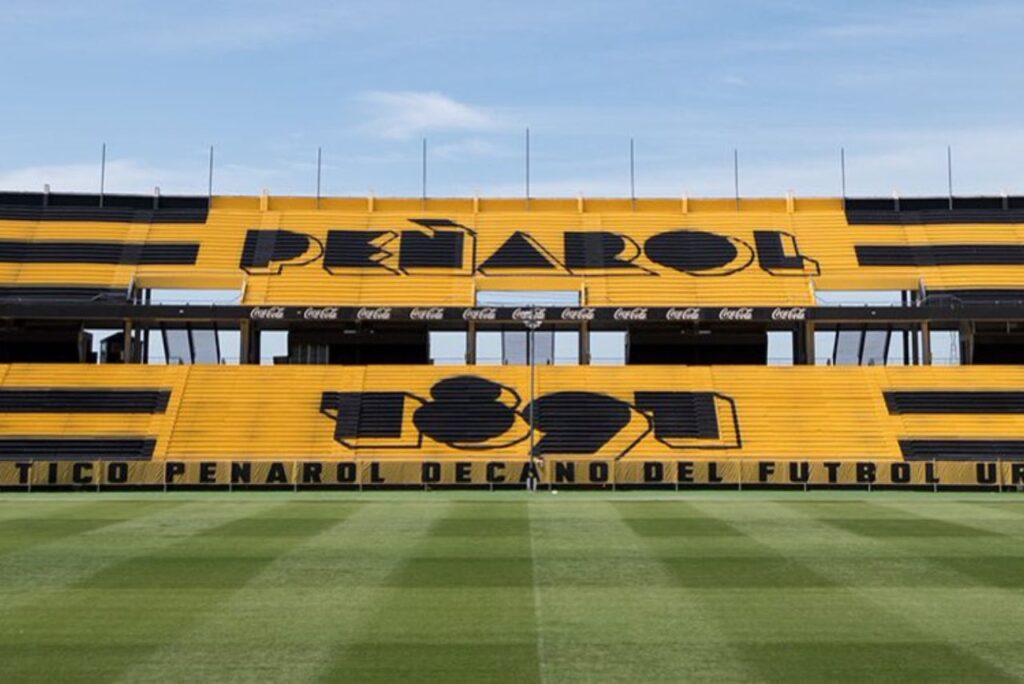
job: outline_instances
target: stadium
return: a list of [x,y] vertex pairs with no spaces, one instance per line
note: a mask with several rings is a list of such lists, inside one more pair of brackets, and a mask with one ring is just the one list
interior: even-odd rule
[[[692,487],[794,486],[1021,489],[1024,481],[1020,315],[1024,312],[1024,256],[1019,245],[1024,197],[695,200],[428,199],[257,197],[186,197],[7,193],[0,196],[4,328],[0,483],[12,488],[247,487]],[[826,305],[847,292],[866,292],[889,305]],[[192,304],[188,292],[232,303]],[[276,337],[283,353],[269,357],[260,351]],[[955,351],[934,366],[935,345]]]
[[920,679],[997,681],[1019,678],[1020,492],[1024,487],[1022,197],[771,199],[421,199],[50,194],[0,194],[3,361],[0,395],[0,480],[4,487],[4,679],[301,679],[466,681]]

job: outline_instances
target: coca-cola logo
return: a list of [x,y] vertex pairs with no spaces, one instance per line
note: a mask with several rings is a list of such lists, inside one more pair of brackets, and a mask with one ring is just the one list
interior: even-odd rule
[[303,319],[308,320],[337,320],[339,316],[339,309],[336,307],[307,307],[302,314]]
[[356,320],[390,320],[392,311],[391,307],[385,307],[367,308],[366,307],[358,309],[356,316]]
[[483,321],[493,321],[497,319],[497,308],[485,307],[487,308],[468,308],[464,310],[462,316],[464,320]]
[[433,307],[429,308],[413,308],[409,315],[411,320],[442,320],[444,316],[444,309],[441,307]]
[[753,309],[748,307],[743,307],[739,308],[722,308],[719,312],[718,318],[721,320],[753,320]]
[[675,308],[671,308],[666,312],[665,319],[671,321],[697,321],[700,317],[700,308],[696,307],[690,307],[681,309]]
[[521,321],[543,321],[546,317],[546,308],[540,307],[527,307],[525,308],[516,308],[512,313],[512,320]]
[[285,311],[284,307],[278,306],[272,307],[258,307],[251,309],[249,316],[251,320],[280,320],[285,318]]
[[562,320],[575,321],[592,321],[595,317],[595,308],[585,307],[583,308],[566,308],[562,310],[560,316]]
[[631,309],[621,308],[616,309],[613,316],[614,320],[623,321],[647,321],[648,309],[643,307],[636,307]]
[[806,308],[800,307],[794,307],[792,308],[775,308],[771,315],[772,320],[783,321],[802,321],[806,319]]

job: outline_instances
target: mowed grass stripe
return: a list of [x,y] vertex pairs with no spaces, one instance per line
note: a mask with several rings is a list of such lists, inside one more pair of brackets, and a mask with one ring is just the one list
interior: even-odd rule
[[78,511],[91,509],[99,502],[92,493],[82,493],[78,495],[68,494],[62,499],[57,499],[24,492],[19,493],[0,493],[0,524],[5,524],[9,521],[51,516],[64,517],[74,517]]
[[41,501],[37,503],[26,498],[26,506],[10,506],[8,512],[14,514],[0,521],[0,556],[14,552],[23,553],[33,547],[47,545],[71,537],[76,537],[113,525],[118,525],[152,513],[166,511],[181,504],[173,502],[150,501],[127,506],[119,502],[91,502],[52,504]]
[[[831,493],[746,493],[728,496],[538,495],[476,492],[372,495],[217,494],[78,497],[0,497],[10,519],[121,520],[77,533],[48,535],[43,544],[30,534],[0,560],[0,679],[278,681],[408,679],[566,681],[935,679],[965,681],[1024,679],[1024,595],[1012,571],[1022,550],[1014,525],[1018,504],[998,497]],[[147,576],[137,561],[155,555],[191,558],[177,567],[192,572],[192,583]],[[206,577],[200,567],[226,560],[256,566]],[[260,518],[291,519],[291,524],[265,524]]]
[[355,642],[341,641],[332,666],[322,675],[325,681],[391,682],[396,681],[537,681],[539,669],[536,654],[536,626],[534,618],[532,565],[528,536],[530,532],[526,503],[449,503],[400,565],[382,582],[387,591],[372,621],[364,627],[362,638]]
[[1007,493],[985,501],[979,501],[959,502],[995,513],[1001,517],[1014,517],[1019,518],[1024,517],[1024,502],[1020,502],[1020,494]]
[[[971,503],[922,501],[912,504],[862,502],[861,509],[838,515],[834,507],[795,503],[780,504],[790,510],[801,511],[836,530],[848,533],[841,537],[849,547],[858,551],[847,562],[850,583],[883,588],[895,586],[964,588],[971,585],[1024,590],[1024,542],[1014,534],[1021,525],[1013,515],[1006,516]],[[865,554],[872,554],[872,573],[857,572]]]
[[[771,502],[737,503],[731,506],[697,504],[701,508],[741,530],[760,543],[802,563],[816,573],[836,581],[833,590],[779,591],[775,600],[750,600],[745,616],[746,621],[735,626],[736,641],[744,644],[743,656],[767,678],[825,680],[870,680],[894,681],[908,677],[938,681],[1016,681],[1002,663],[935,629],[919,612],[919,606],[941,596],[954,596],[957,590],[945,577],[939,583],[949,588],[920,594],[911,581],[932,571],[949,576],[946,568],[934,568],[926,560],[882,551],[895,536],[866,537],[829,523],[839,520],[860,519],[890,520],[891,512],[872,510],[872,504],[846,507],[842,518],[835,517],[835,506],[821,506],[819,519],[813,502],[789,506]],[[830,550],[851,546],[853,553],[841,555],[838,563]]]
[[270,681],[295,682],[316,680],[331,663],[340,640],[354,642],[363,636],[363,626],[372,619],[381,599],[379,586],[420,540],[432,519],[443,510],[444,504],[426,506],[361,504],[357,502],[294,502],[288,509],[308,509],[298,515],[308,516],[311,507],[335,518],[335,524],[306,539],[268,565],[198,623],[125,672],[125,681],[163,681],[173,672],[173,679],[230,682]]
[[858,503],[853,516],[842,505],[796,501],[779,503],[797,510],[808,505],[817,518],[830,521],[837,525],[845,526],[852,532],[874,537],[900,537],[922,539],[938,537],[1014,536],[1024,538],[1024,529],[1020,524],[1019,514],[1015,515],[1013,500],[1003,499],[999,505],[990,507],[983,502],[934,499],[927,494],[917,493],[918,498],[864,500]]
[[535,637],[535,659],[537,666],[537,679],[540,684],[546,684],[550,679],[547,671],[548,667],[544,612],[544,601],[541,593],[539,565],[537,551],[537,534],[534,521],[536,506],[529,502],[527,506],[527,536],[530,555],[533,605],[533,617]]
[[653,503],[617,503],[617,508],[627,524],[639,535],[644,537],[674,575],[677,584],[688,587],[717,589],[728,588],[742,589],[764,587],[830,588],[835,582],[792,557],[782,554],[759,542],[742,530],[721,519],[711,516],[696,506],[681,502]]
[[[861,520],[825,518],[826,522],[858,535],[887,542],[886,546],[899,552],[919,558],[933,566],[942,566],[957,577],[952,586],[961,587],[973,585],[1014,590],[1024,590],[1024,527],[1015,516],[1003,516],[998,512],[969,503],[923,501],[910,505],[900,502],[870,504],[875,508],[885,511],[894,517],[875,520],[881,524],[877,528]],[[918,586],[927,586],[938,573],[933,570],[918,581]]]
[[[919,525],[956,526],[964,531],[964,536],[992,536],[1011,537],[1018,541],[1024,542],[1024,526],[1021,519],[1024,514],[1024,507],[1017,506],[1011,501],[1004,500],[1000,503],[945,501],[927,501],[913,502],[899,501],[877,502],[877,506],[891,512],[902,519],[913,521]],[[1002,547],[1015,540],[1003,539]],[[992,495],[1001,498],[1007,495]]]
[[706,623],[714,626],[717,657],[711,658],[698,678],[708,681],[735,681],[789,679],[786,672],[773,672],[752,656],[751,643],[743,634],[759,637],[772,634],[780,619],[784,622],[790,617],[787,602],[790,597],[807,593],[827,598],[837,586],[834,580],[801,562],[762,543],[746,531],[698,506],[678,501],[618,502],[616,507],[626,524],[647,543],[672,575],[677,586],[686,589],[693,602],[700,606],[704,619],[693,628],[701,631]]
[[[23,606],[0,625],[0,657],[6,666],[5,680],[50,678],[86,681],[109,681],[121,675],[125,669],[175,637],[211,611],[273,559],[331,522],[325,518],[279,518],[280,504],[249,504],[221,504],[215,513],[234,515],[214,526],[200,526],[166,546],[119,560],[36,602]],[[198,503],[195,513],[188,504],[177,511],[184,520],[191,515],[201,516],[208,507]],[[267,534],[255,534],[259,527]]]
[[[9,548],[7,553],[0,555],[0,617],[12,616],[19,607],[42,601],[49,595],[61,592],[82,579],[126,558],[171,544],[174,540],[161,537],[159,533],[168,526],[178,524],[180,502],[154,500],[127,505],[123,502],[96,502],[91,505],[96,509],[66,503],[66,510],[60,512],[45,506],[41,512],[42,517],[49,519],[57,517],[72,520],[75,514],[90,516],[89,520],[103,519],[110,520],[112,524],[97,526],[85,531],[73,523],[69,526],[76,533],[53,533],[40,540],[17,536],[24,541],[23,546]],[[29,520],[36,511],[34,502],[23,501],[17,505]]]
[[[1015,524],[1012,509],[1019,506],[1011,502],[999,503],[951,501],[941,502],[925,501],[917,502],[894,501],[869,504],[911,521],[920,521],[922,525],[958,525],[979,531],[975,536],[955,536],[935,541],[934,548],[923,552],[912,535],[883,537],[874,540],[908,555],[912,555],[931,569],[921,573],[921,588],[910,594],[897,590],[876,589],[877,600],[898,607],[904,613],[915,616],[921,625],[1019,679],[1024,680],[1024,575],[1024,546],[1016,539],[1019,523]],[[928,576],[939,572],[955,574],[960,581],[950,590],[934,590]]]
[[540,619],[545,657],[543,672],[547,681],[739,681],[754,677],[732,653],[698,592],[679,584],[671,567],[634,527],[626,523],[617,504],[609,501],[574,501],[571,497],[539,495],[531,505],[537,563],[535,568],[541,605]]

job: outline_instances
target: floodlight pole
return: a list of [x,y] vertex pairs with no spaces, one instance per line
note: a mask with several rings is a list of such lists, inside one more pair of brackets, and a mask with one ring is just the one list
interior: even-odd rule
[[317,163],[316,186],[316,208],[320,209],[321,189],[322,157],[322,148],[318,146],[317,153]]
[[528,486],[531,491],[537,491],[538,475],[536,468],[535,449],[535,405],[536,387],[535,368],[536,370],[534,327],[527,327],[527,343],[530,378],[530,398],[528,419],[529,423],[529,445],[530,449],[529,458],[530,477],[528,479]]
[[846,185],[846,173],[845,154],[845,150],[842,146],[840,149],[841,183],[841,187],[843,203],[845,208],[847,194]]
[[636,206],[635,175],[635,148],[634,139],[630,137],[630,196],[633,210],[635,210]]
[[104,205],[105,183],[106,146],[106,143],[103,143],[101,149],[101,169],[100,180],[99,203],[101,209]]
[[734,191],[735,201],[737,212],[740,208],[740,194],[739,179],[738,156],[738,149],[734,148],[734,162],[733,166],[734,174]]
[[525,196],[527,209],[529,208],[530,198],[530,165],[531,161],[530,156],[530,130],[528,126],[525,130]]
[[214,160],[214,147],[211,145],[209,149],[208,172],[208,199],[212,199],[213,178]]
[[425,208],[427,197],[427,140],[424,136],[422,140],[421,183],[421,196],[423,205]]
[[953,198],[953,184],[952,165],[951,146],[947,145],[947,174],[948,194],[949,210],[953,210],[954,199]]

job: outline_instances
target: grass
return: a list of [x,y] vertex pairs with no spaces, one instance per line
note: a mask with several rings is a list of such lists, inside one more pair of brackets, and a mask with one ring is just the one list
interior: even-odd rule
[[75,494],[0,494],[0,681],[54,680],[377,681],[818,681],[1024,681],[1024,501],[1016,495],[824,492],[551,494],[511,492],[265,493]]

